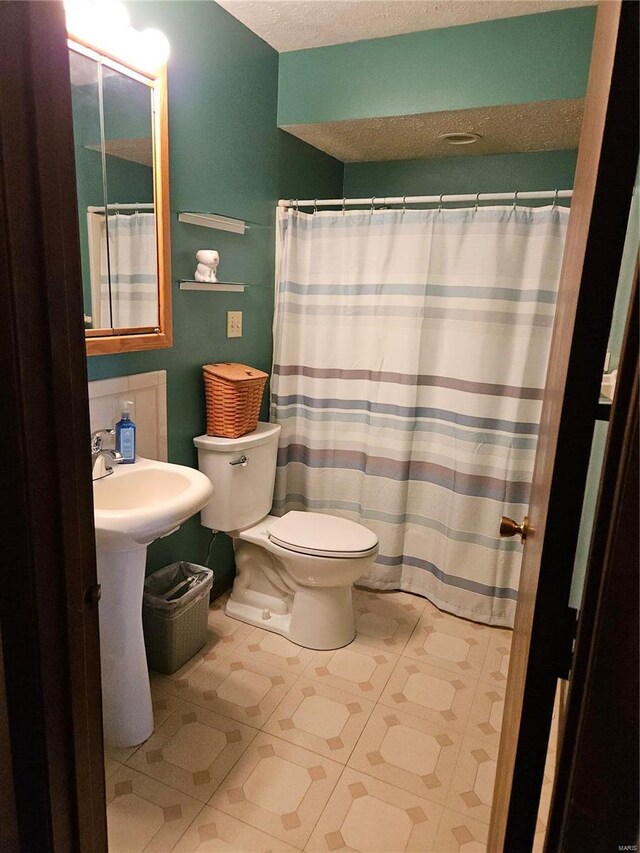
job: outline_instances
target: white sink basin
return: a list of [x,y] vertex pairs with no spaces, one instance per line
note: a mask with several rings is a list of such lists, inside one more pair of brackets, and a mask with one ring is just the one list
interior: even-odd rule
[[138,457],[135,463],[115,465],[110,476],[94,481],[94,511],[97,547],[112,550],[125,550],[149,543],[171,532],[206,505],[212,494],[212,487],[208,478],[199,471],[183,466],[145,459]]
[[112,474],[93,482],[97,572],[102,594],[99,605],[104,734],[107,745],[118,747],[134,746],[146,740],[153,730],[151,698],[142,627],[142,601],[147,545],[157,538],[168,535],[207,504],[213,492],[209,479],[199,471],[187,467],[139,458],[131,465],[115,465]]

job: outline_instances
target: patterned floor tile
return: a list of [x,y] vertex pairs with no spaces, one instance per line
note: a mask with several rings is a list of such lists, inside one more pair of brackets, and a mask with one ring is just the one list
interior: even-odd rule
[[417,610],[419,615],[424,609],[428,602],[426,598],[406,592],[395,590],[389,591],[368,589],[364,587],[358,587],[354,586],[353,591],[353,600],[360,598],[370,601],[377,599],[382,602],[390,601],[403,607],[407,613],[413,613]]
[[236,653],[249,659],[271,666],[277,666],[295,674],[301,674],[312,659],[315,653],[314,651],[294,644],[284,637],[275,633],[256,628],[235,649]]
[[439,803],[444,804],[454,770],[462,738],[461,734],[446,729],[440,725],[378,705],[374,710],[347,765],[405,790]]
[[229,651],[236,649],[238,645],[252,633],[254,627],[234,618],[227,616],[224,609],[228,596],[226,595],[215,600],[210,608],[208,618],[208,636],[205,648],[209,651],[214,648],[220,651],[224,650]]
[[505,692],[496,686],[480,681],[478,685],[469,717],[467,729],[468,735],[492,743],[497,747],[499,744],[503,713]]
[[317,652],[303,673],[307,677],[372,700],[378,699],[398,659],[396,655],[365,644],[356,639],[348,646],[338,650]]
[[109,846],[109,853],[138,853],[143,850],[153,853],[165,853],[170,850],[202,808],[202,803],[152,779],[129,767],[122,767],[107,780],[107,815]]
[[492,744],[465,736],[463,740],[447,800],[448,808],[485,823],[489,823],[495,777],[498,748]]
[[546,828],[544,828],[538,832],[534,836],[534,840],[532,848],[532,853],[543,853],[546,836]]
[[434,850],[438,853],[485,853],[488,834],[488,825],[448,809],[445,809],[439,828]]
[[422,663],[403,656],[398,662],[379,700],[381,704],[418,716],[422,719],[435,721],[462,733],[466,730],[467,723],[478,682],[464,675],[454,673],[427,663]]
[[122,763],[109,755],[108,750],[105,750],[104,757],[104,768],[105,780],[108,780],[116,771],[122,767]]
[[127,760],[131,757],[138,748],[138,746],[135,746],[123,748],[109,746],[105,746],[105,758],[116,761],[120,764],[125,764]]
[[220,853],[225,850],[231,853],[297,853],[298,849],[220,811],[206,806],[196,818],[184,835],[173,849],[173,853]]
[[425,853],[432,850],[442,812],[441,806],[346,767],[323,813],[305,850],[315,853],[330,851],[357,851],[365,853]]
[[210,805],[257,828],[261,829],[293,846],[304,847],[338,779],[342,766],[321,756],[261,732],[256,738],[211,800]]
[[276,736],[344,764],[349,757],[374,707],[374,702],[322,683],[301,677],[291,689],[266,723],[263,730]]
[[162,683],[161,679],[151,678],[151,689],[154,723],[154,730],[156,730],[174,713],[182,708],[183,704],[181,700],[167,691]]
[[511,644],[512,631],[499,629],[491,629],[490,641],[480,676],[480,680],[504,688],[507,681]]
[[[360,592],[354,600],[354,615],[357,638],[363,642],[397,654],[402,652],[424,608],[424,604],[418,605],[407,599],[403,593],[382,593]],[[408,597],[415,600],[415,596]]]
[[406,656],[422,662],[430,663],[454,672],[463,674],[479,679],[492,631],[488,627],[464,620],[431,608],[425,608],[403,653]]
[[187,676],[173,681],[174,695],[257,728],[262,726],[298,677],[274,666],[267,666],[232,653],[220,655],[211,651]]
[[170,716],[154,733],[151,737],[129,760],[128,765],[203,802],[207,802],[213,793],[256,735],[255,729],[186,702],[182,702],[180,711]]

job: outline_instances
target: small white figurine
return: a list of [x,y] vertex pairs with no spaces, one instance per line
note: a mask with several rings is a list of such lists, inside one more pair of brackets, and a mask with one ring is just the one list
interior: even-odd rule
[[196,253],[196,258],[198,262],[196,270],[194,275],[195,281],[202,282],[214,283],[218,281],[216,273],[220,258],[218,252],[214,250],[198,250]]

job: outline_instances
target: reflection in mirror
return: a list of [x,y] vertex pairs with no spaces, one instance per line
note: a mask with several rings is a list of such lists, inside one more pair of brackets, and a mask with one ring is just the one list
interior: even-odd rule
[[112,327],[119,329],[153,328],[159,325],[156,241],[156,223],[154,210],[152,89],[142,82],[117,72],[103,77],[104,151],[105,155],[108,214],[107,221],[109,290]]
[[85,328],[98,328],[111,325],[109,313],[103,319],[99,295],[99,286],[96,292],[97,301],[92,293],[88,210],[93,207],[103,208],[106,200],[102,169],[100,104],[99,91],[101,68],[94,60],[70,50],[70,68],[75,158],[84,304]]

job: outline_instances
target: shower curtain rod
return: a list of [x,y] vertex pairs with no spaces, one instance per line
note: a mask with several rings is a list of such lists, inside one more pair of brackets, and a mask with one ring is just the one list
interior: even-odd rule
[[[154,209],[154,203],[113,203],[106,206],[107,210],[126,210],[131,209],[131,210]],[[105,206],[87,206],[87,212],[105,212]]]
[[483,201],[511,200],[516,204],[521,201],[550,198],[555,200],[573,197],[573,190],[549,190],[545,191],[528,191],[467,194],[450,194],[415,196],[404,196],[357,198],[319,199],[280,199],[277,207],[288,208],[336,206],[395,205],[434,203],[442,204],[452,202],[472,202],[477,204]]

